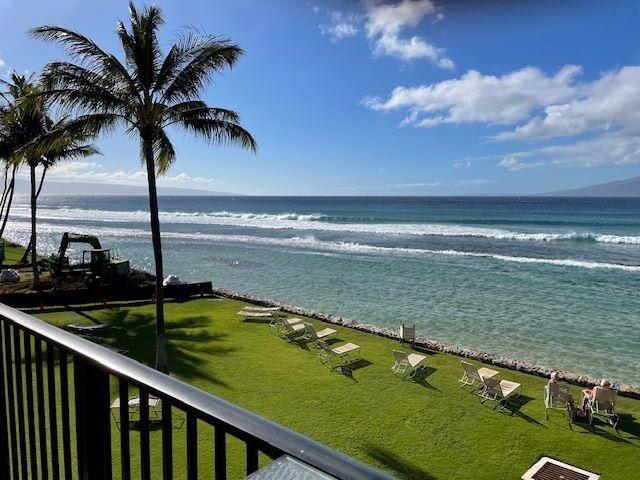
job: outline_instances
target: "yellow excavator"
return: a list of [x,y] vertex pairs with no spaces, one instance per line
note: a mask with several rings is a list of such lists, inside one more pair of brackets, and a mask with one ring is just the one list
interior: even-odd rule
[[[112,258],[111,250],[102,248],[101,244],[98,238],[92,235],[80,234],[65,232],[62,237],[58,253],[57,255],[52,255],[50,259],[50,271],[52,276],[59,277],[67,275],[75,272],[82,272],[88,275],[88,281],[95,283],[96,281],[100,283],[112,283],[116,280],[128,276],[130,272],[130,264],[128,260]],[[66,254],[68,248],[71,243],[81,243],[90,245],[92,248],[83,251],[82,260],[81,264],[70,265],[69,258]]]

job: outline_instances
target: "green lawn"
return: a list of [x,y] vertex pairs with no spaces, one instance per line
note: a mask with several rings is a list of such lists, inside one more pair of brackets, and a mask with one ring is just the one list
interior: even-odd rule
[[[417,381],[399,379],[391,373],[392,350],[400,347],[396,341],[337,326],[339,340],[361,344],[362,361],[354,371],[333,372],[319,362],[314,348],[292,345],[270,333],[267,326],[254,323],[239,323],[233,314],[242,307],[241,301],[201,299],[184,303],[171,303],[166,306],[171,370],[174,375],[194,385],[324,443],[347,454],[402,478],[439,479],[517,479],[542,455],[550,456],[601,474],[603,480],[636,479],[640,465],[640,402],[624,398],[619,399],[618,411],[623,414],[619,433],[600,422],[593,433],[577,426],[571,431],[563,414],[556,411],[545,421],[543,399],[544,379],[500,369],[503,377],[523,384],[524,395],[513,409],[502,411],[491,403],[481,404],[474,394],[459,387],[460,358],[429,351],[427,375]],[[154,348],[153,305],[104,309],[78,308],[71,312],[42,313],[36,316],[59,326],[74,322],[104,322],[114,326],[105,337],[106,342],[129,351],[129,355],[150,365]],[[204,478],[210,478],[212,434],[210,429],[201,428],[200,464]],[[176,432],[176,479],[184,475],[184,429]],[[232,475],[240,470],[244,457],[239,445],[232,445]],[[152,432],[152,445],[160,440],[160,432]],[[132,448],[134,469],[138,461],[136,448]],[[580,389],[574,387],[574,397],[580,398]],[[326,326],[314,320],[319,327]]]

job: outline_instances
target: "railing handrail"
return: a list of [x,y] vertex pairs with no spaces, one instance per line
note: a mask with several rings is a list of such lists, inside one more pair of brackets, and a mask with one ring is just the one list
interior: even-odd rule
[[267,446],[285,453],[338,478],[384,480],[393,479],[391,476],[309,438],[175,378],[160,372],[126,356],[47,323],[21,311],[0,303],[0,316],[33,334],[73,354],[96,364],[110,374],[136,385],[153,394],[170,399],[172,404],[186,411],[196,412],[199,417],[212,423],[222,423],[241,437],[246,434]]

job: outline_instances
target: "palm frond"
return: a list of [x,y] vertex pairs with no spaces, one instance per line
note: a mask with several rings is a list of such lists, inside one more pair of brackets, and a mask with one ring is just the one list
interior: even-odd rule
[[105,52],[93,41],[77,32],[64,28],[51,25],[46,25],[32,29],[29,33],[32,37],[46,41],[55,42],[61,45],[68,55],[75,59],[81,64],[87,65],[90,70],[100,71],[105,75],[112,76],[119,79],[124,84],[126,84],[131,95],[138,95],[137,89],[133,80],[124,66],[116,57]]
[[217,119],[201,118],[184,119],[177,124],[189,132],[192,133],[211,144],[220,145],[226,145],[235,144],[253,152],[257,152],[257,143],[250,133],[239,125],[235,123]]
[[171,82],[164,90],[162,96],[162,101],[172,102],[179,101],[185,101],[197,99],[199,92],[208,84],[212,82],[215,73],[221,73],[225,67],[231,68],[244,52],[240,47],[227,40],[210,39],[190,53],[193,58],[177,73]]
[[72,111],[77,110],[90,110],[99,109],[112,112],[126,112],[131,106],[127,103],[132,99],[129,95],[108,79],[95,72],[74,64],[65,62],[54,62],[47,65],[43,73],[43,80],[48,88],[43,90],[41,94],[50,102],[56,104],[66,110]]
[[176,153],[171,141],[164,130],[160,128],[154,137],[153,146],[154,152],[155,164],[157,175],[163,175],[169,169],[176,157]]
[[171,107],[167,108],[164,114],[167,122],[166,125],[170,125],[188,120],[206,119],[213,120],[218,120],[238,124],[240,123],[240,116],[234,111],[227,109],[216,107],[201,106],[192,108],[177,109],[173,108],[179,105],[186,105],[190,103],[199,103],[197,102],[185,102],[182,104],[178,104]]

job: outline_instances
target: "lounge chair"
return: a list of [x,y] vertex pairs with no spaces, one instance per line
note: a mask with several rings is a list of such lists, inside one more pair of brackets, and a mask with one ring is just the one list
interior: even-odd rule
[[415,324],[410,326],[402,324],[400,328],[400,343],[409,342],[413,345],[415,342],[415,335],[416,329]]
[[[317,343],[320,349],[318,356],[324,366],[328,361],[332,369],[351,363],[359,357],[360,346],[352,343],[347,343],[337,347],[332,347],[323,340],[318,340]],[[334,365],[334,359],[338,363]]]
[[245,311],[262,312],[277,312],[281,310],[281,307],[263,307],[257,306],[247,305],[243,307],[244,312]]
[[596,386],[594,389],[594,394],[586,406],[591,410],[592,415],[597,415],[606,418],[612,427],[615,429],[619,421],[619,417],[615,411],[615,404],[618,391],[612,388]]
[[303,335],[306,331],[305,326],[303,322],[292,323],[286,322],[281,322],[281,328],[279,331],[279,335],[286,340],[291,341],[298,338]]
[[566,411],[567,407],[571,400],[571,397],[568,385],[566,385],[556,382],[549,385],[545,385],[545,414],[547,421],[549,418],[548,410],[555,409]]
[[273,312],[260,312],[248,310],[244,309],[236,313],[237,318],[241,321],[251,320],[258,321],[265,321],[271,319],[275,316]]
[[313,342],[315,345],[319,341],[324,340],[329,337],[337,333],[337,330],[329,328],[325,328],[319,331],[316,331],[314,325],[304,322],[305,332],[302,336],[303,339]]
[[281,316],[275,316],[270,319],[269,324],[270,331],[271,329],[273,333],[280,335],[283,328],[283,324],[286,323],[289,325],[293,325],[302,323],[302,320],[298,318],[288,318]]
[[426,356],[414,353],[407,353],[403,351],[393,350],[393,354],[395,359],[395,363],[391,368],[394,374],[407,374],[412,378],[415,376],[416,372],[427,367],[423,362],[426,360]]
[[483,404],[486,400],[490,400],[499,402],[501,409],[507,406],[509,399],[514,398],[520,395],[522,388],[521,384],[514,382],[500,379],[496,376],[483,378],[483,387],[478,394],[482,399]]
[[[128,398],[127,405],[128,403],[129,422],[138,421],[139,423],[141,400],[139,396],[133,396]],[[161,400],[153,395],[149,395],[148,398],[149,415],[150,421],[156,421],[161,419]],[[121,401],[119,397],[111,403],[110,408],[111,414],[119,430],[121,428],[119,415],[115,414],[114,409],[119,409],[121,406]]]
[[483,385],[483,378],[487,378],[495,376],[500,372],[484,367],[478,369],[472,364],[465,361],[460,361],[463,369],[463,375],[459,382],[461,387],[468,385],[470,385],[474,387]]

